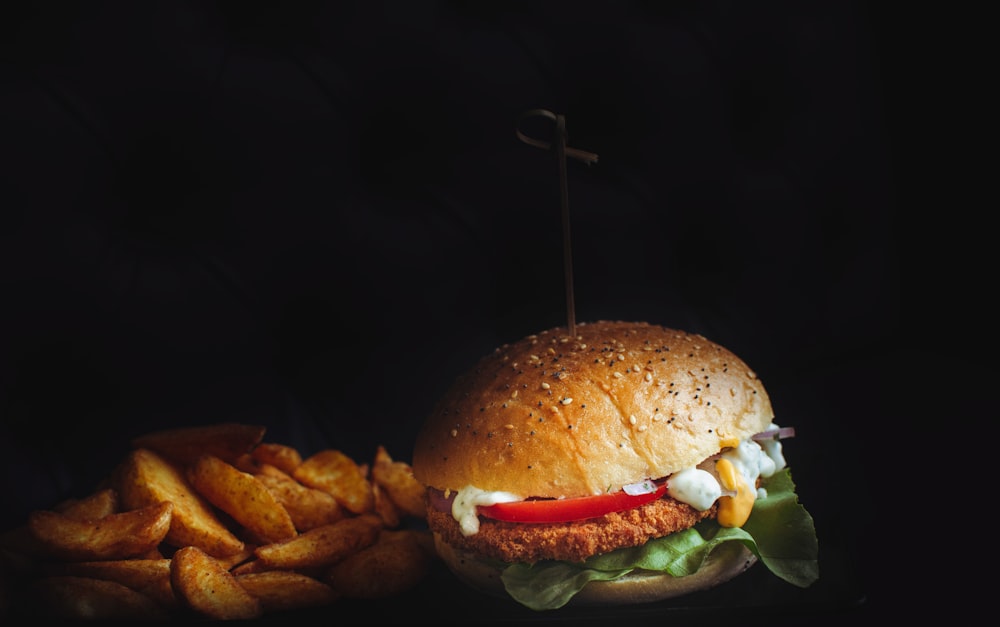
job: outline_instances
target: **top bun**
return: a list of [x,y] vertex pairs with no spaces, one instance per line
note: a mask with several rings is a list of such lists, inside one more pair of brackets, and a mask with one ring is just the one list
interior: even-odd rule
[[500,347],[459,378],[439,401],[417,436],[412,461],[413,475],[425,485],[442,490],[458,490],[469,485],[485,490],[510,492],[520,497],[575,497],[620,490],[622,486],[646,479],[656,479],[693,466],[734,443],[766,429],[774,416],[769,397],[753,371],[733,353],[701,336],[643,322],[603,321],[577,325],[575,338],[563,327],[547,330]]

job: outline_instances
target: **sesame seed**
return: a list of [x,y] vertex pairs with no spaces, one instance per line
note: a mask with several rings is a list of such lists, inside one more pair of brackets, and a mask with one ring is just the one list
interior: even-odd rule
[[546,382],[542,382],[541,384],[541,388],[547,390],[551,388],[550,384]]
[[612,375],[616,378],[622,378],[623,376],[620,372],[616,372]]
[[645,375],[645,381],[649,382],[652,381],[652,374],[647,372]]
[[573,399],[569,397],[566,397],[562,399],[561,398],[560,403],[564,405],[567,405],[573,402]]
[[509,423],[504,426],[505,429],[512,430],[514,429],[514,425]]
[[637,422],[637,420],[635,416],[630,414],[629,421],[631,425],[635,425]]
[[647,427],[646,425],[640,425],[638,428],[639,433],[640,432],[642,432],[646,431]]
[[451,437],[457,437],[458,433],[458,430],[456,429],[452,429],[450,433]]

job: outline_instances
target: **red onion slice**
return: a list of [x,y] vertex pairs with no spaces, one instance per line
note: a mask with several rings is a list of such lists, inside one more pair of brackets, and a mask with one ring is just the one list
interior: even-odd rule
[[751,439],[756,440],[781,439],[790,438],[795,436],[795,432],[794,427],[782,427],[774,429],[769,429],[751,436]]
[[639,482],[623,486],[623,491],[630,496],[636,496],[644,494],[648,494],[657,491],[657,486],[651,479],[646,479]]

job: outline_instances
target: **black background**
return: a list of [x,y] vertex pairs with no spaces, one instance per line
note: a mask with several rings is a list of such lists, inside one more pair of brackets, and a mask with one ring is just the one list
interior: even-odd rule
[[[598,164],[568,163],[576,320],[637,319],[699,332],[735,351],[757,371],[770,391],[779,423],[799,430],[786,447],[801,499],[814,516],[832,568],[806,601],[813,615],[888,603],[888,583],[867,571],[880,504],[873,476],[885,417],[906,418],[915,407],[899,400],[898,363],[927,357],[908,336],[915,284],[926,285],[910,263],[931,268],[903,195],[913,110],[898,96],[911,59],[902,53],[899,16],[861,3],[443,2],[144,2],[40,3],[4,9],[3,55],[0,391],[4,529],[21,524],[29,511],[90,490],[124,454],[132,437],[157,428],[230,421],[267,425],[267,439],[294,445],[305,454],[330,446],[367,460],[379,444],[406,461],[422,418],[454,376],[494,346],[567,321],[556,165],[551,154],[516,140],[516,120],[526,110],[543,108],[566,116],[570,145],[600,155]],[[552,125],[533,118],[521,127],[540,139],[552,138]],[[941,310],[945,292],[933,290],[921,308]],[[780,591],[760,593],[773,606],[783,603]]]

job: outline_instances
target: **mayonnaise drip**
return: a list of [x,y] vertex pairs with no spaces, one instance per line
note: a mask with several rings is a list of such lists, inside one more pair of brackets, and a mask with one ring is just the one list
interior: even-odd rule
[[[701,463],[697,467],[682,470],[670,476],[667,481],[667,491],[668,495],[701,511],[708,509],[719,499],[720,503],[719,523],[725,526],[741,526],[748,516],[756,498],[766,498],[766,492],[763,488],[753,489],[759,477],[769,477],[786,466],[779,440],[758,441],[747,439],[721,453],[718,457]],[[767,429],[778,429],[777,425],[771,423]]]
[[457,492],[452,504],[452,515],[459,523],[463,535],[468,536],[478,533],[480,525],[477,510],[477,506],[489,506],[498,503],[521,501],[522,498],[512,493],[497,491],[490,492],[468,485]]
[[[753,489],[759,477],[769,477],[786,466],[781,443],[778,439],[759,441],[747,439],[695,467],[682,470],[671,475],[667,481],[667,495],[704,512],[720,499],[719,523],[725,526],[741,526],[748,516],[756,499],[767,497],[764,488]],[[518,496],[508,492],[483,490],[470,484],[456,492],[451,509],[452,516],[458,521],[463,535],[468,536],[478,533],[480,526],[477,507],[523,500]],[[777,425],[772,422],[766,430],[777,429]]]

